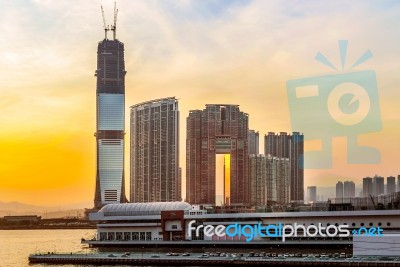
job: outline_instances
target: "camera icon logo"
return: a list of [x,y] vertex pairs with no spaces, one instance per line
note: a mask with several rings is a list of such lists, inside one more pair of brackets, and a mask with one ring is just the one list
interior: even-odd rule
[[[342,69],[341,73],[310,77],[287,81],[287,92],[292,130],[304,133],[305,140],[320,140],[322,145],[321,150],[315,151],[307,151],[304,158],[307,159],[305,168],[326,169],[332,167],[332,137],[347,136],[347,163],[352,164],[376,164],[380,162],[380,152],[376,148],[357,145],[357,135],[380,131],[382,128],[376,74],[374,70],[358,71],[352,71],[351,69],[372,57],[372,53],[368,50],[351,67],[349,71],[343,72],[345,63],[347,47],[347,41],[338,41],[341,55]],[[337,70],[326,57],[319,52],[315,58],[327,66]]]

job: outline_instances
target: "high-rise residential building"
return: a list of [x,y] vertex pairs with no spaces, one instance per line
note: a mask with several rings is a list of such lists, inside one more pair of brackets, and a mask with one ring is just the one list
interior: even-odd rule
[[267,171],[267,181],[276,180],[276,199],[277,203],[281,204],[285,204],[290,203],[291,199],[290,197],[291,189],[291,163],[288,158],[284,158],[272,157],[269,155],[267,155],[267,169],[275,169],[275,177],[269,177]]
[[317,187],[315,186],[308,186],[307,189],[307,195],[308,203],[313,202],[313,203],[317,201]]
[[400,175],[398,175],[397,180],[397,188],[396,192],[400,191]]
[[97,68],[94,75],[97,77],[96,90],[96,150],[97,154],[96,161],[96,184],[94,205],[97,210],[106,204],[126,202],[124,183],[124,155],[125,105],[125,81],[124,44],[116,39],[116,25],[114,24],[111,29],[114,32],[112,41],[106,37],[109,29],[105,29],[105,39],[99,42],[97,50]]
[[249,156],[249,168],[250,190],[250,202],[252,206],[257,206],[275,203],[284,204],[288,204],[290,201],[290,163],[288,158],[279,158],[268,155],[257,155],[253,154]]
[[365,177],[364,179],[363,177],[363,196],[366,197],[371,197],[369,196],[373,195],[373,179],[369,177]]
[[248,144],[249,148],[248,152],[249,154],[253,154],[258,155],[259,153],[259,132],[254,130],[249,130],[248,137]]
[[162,202],[177,201],[181,200],[181,185],[179,167],[179,117],[178,100],[173,97],[168,98],[158,99],[137,104],[130,107],[130,127],[131,169],[130,173],[131,179],[131,202]]
[[269,154],[275,157],[282,158],[289,158],[290,164],[290,201],[304,201],[304,163],[303,159],[304,147],[304,135],[294,131],[291,135],[284,132],[279,133],[281,134],[276,134],[273,132],[269,132],[266,136],[265,134],[264,151],[265,155]]
[[396,192],[396,183],[395,179],[397,179],[393,176],[389,176],[388,178],[387,176],[387,184],[386,189],[387,187],[386,193],[388,194]]
[[240,110],[238,105],[211,104],[206,106],[204,110],[191,110],[187,118],[186,159],[186,201],[192,204],[216,204],[216,154],[224,154],[224,161],[230,164],[226,167],[229,171],[225,172],[224,183],[224,194],[223,198],[226,203],[250,205],[250,185],[248,177],[248,115]]
[[343,185],[343,197],[346,198],[354,198],[355,196],[355,183],[351,181],[345,181]]
[[339,181],[338,181],[336,185],[336,198],[343,198],[344,196],[344,187],[343,182]]
[[265,155],[250,154],[249,159],[249,168],[250,190],[250,202],[251,206],[267,205],[267,163]]
[[375,176],[373,178],[373,189],[372,191],[374,196],[377,196],[385,193],[384,190],[384,177],[376,176]]

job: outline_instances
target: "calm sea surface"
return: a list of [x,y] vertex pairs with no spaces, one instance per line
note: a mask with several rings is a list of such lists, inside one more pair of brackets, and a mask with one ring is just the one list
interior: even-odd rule
[[[85,253],[92,253],[97,252],[96,249],[89,249],[79,243],[82,237],[86,238],[93,237],[95,230],[87,229],[82,230],[0,230],[0,267],[31,267],[35,266],[39,267],[44,266],[54,266],[52,265],[43,265],[41,264],[29,265],[28,258],[29,254],[40,252],[45,253],[54,251],[58,253],[62,252]],[[76,265],[53,265],[58,267],[65,266],[78,266]]]

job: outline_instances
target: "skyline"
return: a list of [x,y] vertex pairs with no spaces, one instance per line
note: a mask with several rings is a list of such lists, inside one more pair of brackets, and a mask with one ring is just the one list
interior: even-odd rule
[[[125,44],[126,76],[126,115],[129,106],[149,100],[174,95],[180,100],[180,166],[185,178],[185,122],[190,110],[201,109],[207,104],[221,103],[236,104],[249,115],[249,128],[259,132],[261,137],[270,132],[292,132],[286,93],[286,80],[333,72],[313,59],[320,50],[336,63],[339,59],[337,40],[349,39],[348,61],[352,62],[365,50],[370,49],[375,57],[356,68],[358,70],[373,69],[377,74],[383,130],[379,132],[366,134],[359,139],[361,143],[368,143],[381,150],[381,164],[351,165],[346,163],[345,155],[346,141],[343,137],[335,138],[333,168],[324,170],[305,170],[305,188],[310,185],[334,187],[339,179],[352,180],[359,184],[363,178],[377,174],[385,177],[400,174],[395,152],[400,146],[398,138],[400,117],[396,101],[400,96],[397,87],[400,83],[397,73],[400,50],[397,45],[400,37],[397,33],[400,6],[396,1],[356,2],[337,1],[333,3],[317,2],[237,1],[185,1],[118,1],[118,37]],[[0,27],[7,41],[0,44],[4,54],[0,61],[2,86],[0,104],[0,146],[3,152],[0,157],[0,201],[19,201],[34,204],[48,204],[75,203],[93,200],[95,181],[95,92],[96,46],[104,37],[100,5],[104,6],[109,25],[113,8],[113,1],[99,1],[95,3],[63,1],[21,1],[6,2],[0,9]],[[125,165],[125,177],[129,177],[129,161]],[[129,116],[125,116],[125,128],[129,129]],[[185,196],[185,179],[182,179],[182,195]],[[130,143],[128,130],[125,143]],[[313,145],[305,142],[305,150]],[[129,159],[129,150],[126,146],[126,155]]]

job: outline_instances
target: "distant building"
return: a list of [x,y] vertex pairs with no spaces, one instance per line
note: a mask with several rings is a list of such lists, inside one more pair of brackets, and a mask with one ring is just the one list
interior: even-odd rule
[[258,155],[259,153],[259,132],[254,130],[249,130],[248,137],[248,144],[249,148],[248,152],[250,155],[253,154]]
[[130,174],[131,178],[131,202],[168,202],[181,200],[181,184],[179,170],[179,117],[178,100],[173,97],[153,100],[134,105],[130,107],[130,120],[131,134],[130,138],[131,156],[131,170]]
[[4,216],[4,222],[8,224],[31,225],[34,224],[39,224],[41,221],[41,217],[36,215],[21,215],[19,216]]
[[385,193],[384,186],[384,177],[376,176],[374,176],[373,179],[373,189],[372,191],[374,196],[377,196]]
[[365,177],[364,179],[363,177],[363,196],[366,197],[370,197],[368,196],[373,195],[373,179],[369,177]]
[[303,160],[304,146],[304,135],[297,132],[293,132],[292,135],[282,132],[280,134],[276,134],[273,132],[269,132],[264,138],[264,154],[266,155],[270,154],[274,157],[281,158],[288,158],[290,163],[290,201],[297,201],[304,202],[304,164]]
[[396,184],[395,179],[397,179],[393,176],[389,176],[388,178],[387,176],[387,184],[386,189],[387,187],[386,193],[388,194],[396,192]]
[[346,181],[344,182],[343,191],[343,197],[346,198],[354,198],[355,196],[355,183],[351,181]]
[[395,191],[400,191],[400,175],[398,175],[397,180],[397,190]]
[[317,187],[315,186],[309,186],[308,185],[307,190],[308,203],[313,202],[314,204],[317,200]]
[[344,185],[343,187],[343,182],[339,181],[338,183],[337,181],[336,188],[336,198],[343,198],[343,191]]

